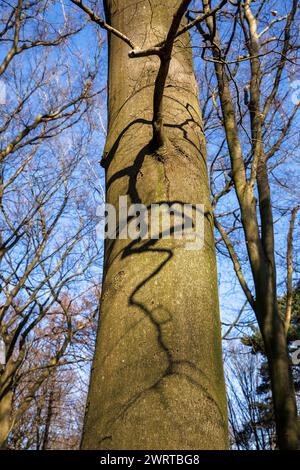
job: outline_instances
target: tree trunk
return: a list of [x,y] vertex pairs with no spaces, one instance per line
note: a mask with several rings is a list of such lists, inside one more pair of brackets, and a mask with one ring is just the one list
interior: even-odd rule
[[[50,440],[50,430],[52,422],[53,412],[55,400],[54,390],[52,388],[50,391],[47,407],[46,419],[44,433],[42,444],[42,450],[46,450],[49,448]],[[55,383],[51,383],[51,387],[55,387]]]
[[13,392],[9,391],[5,393],[0,402],[0,449],[4,449],[6,448],[7,440],[10,430],[11,424],[12,402]]
[[[159,65],[158,57],[128,59],[129,48],[117,37],[109,37],[109,98],[108,103],[109,125],[103,165],[106,169],[107,202],[118,208],[120,196],[127,195],[130,203],[141,203],[148,207],[154,203],[177,203],[205,204],[204,247],[199,250],[187,250],[181,240],[108,240],[105,249],[104,277],[99,330],[89,392],[82,443],[83,449],[226,449],[228,444],[227,429],[227,411],[222,359],[214,237],[207,176],[205,143],[189,39],[187,33],[175,43],[164,99],[164,119],[169,145],[161,152],[152,147],[152,108],[154,84]],[[164,39],[180,1],[168,0],[168,8],[161,1],[109,0],[105,3],[108,22],[144,48]]]
[[263,339],[268,362],[272,389],[272,397],[276,424],[277,444],[281,450],[295,450],[300,449],[300,427],[297,412],[297,406],[288,350],[286,333],[284,323],[279,314],[278,303],[275,254],[274,227],[270,189],[267,168],[265,159],[261,159],[258,166],[257,178],[261,221],[261,231],[263,254],[256,269],[253,267],[254,279],[256,291],[256,313]]
[[272,277],[272,273],[268,270],[266,278],[265,288],[261,288],[263,283],[257,289],[257,295],[256,308],[267,357],[272,389],[272,395],[276,426],[277,440],[278,447],[282,450],[300,450],[300,427],[297,412],[297,407],[288,351],[287,342],[284,324],[279,315],[276,291]]
[[272,393],[275,416],[278,445],[281,450],[300,450],[300,435],[299,420],[297,416],[297,409],[295,397],[295,392],[291,372],[284,328],[282,323],[279,319],[280,325],[275,326],[273,333],[264,337],[264,343],[266,348],[270,373],[272,388]]

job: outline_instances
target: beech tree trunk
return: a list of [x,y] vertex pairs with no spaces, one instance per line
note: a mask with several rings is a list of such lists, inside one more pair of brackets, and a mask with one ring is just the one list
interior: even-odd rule
[[[207,176],[205,143],[189,38],[187,33],[175,41],[167,84],[164,91],[164,120],[168,143],[164,149],[154,149],[152,140],[153,94],[159,63],[158,57],[129,59],[127,45],[118,38],[111,36],[109,40],[109,92],[108,105],[109,125],[103,165],[106,169],[107,202],[118,208],[119,196],[127,195],[130,203],[142,203],[148,207],[154,203],[178,203],[205,204],[204,248],[198,250],[187,250],[182,240],[107,240],[105,248],[105,265],[99,329],[93,366],[82,443],[82,449],[226,449],[228,444],[227,427],[227,410],[222,359],[214,237]],[[168,7],[161,1],[106,0],[107,22],[144,48],[165,39],[174,14],[180,2],[176,0],[168,0]]]
[[0,449],[5,449],[7,441],[11,426],[12,399],[13,395],[12,391],[8,391],[2,398],[1,396],[0,407]]

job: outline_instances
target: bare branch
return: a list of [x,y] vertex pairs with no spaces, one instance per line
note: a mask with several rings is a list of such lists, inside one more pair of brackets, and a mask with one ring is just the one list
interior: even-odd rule
[[126,43],[130,48],[134,50],[136,48],[135,47],[132,41],[125,35],[108,24],[100,17],[97,15],[87,6],[80,0],[71,0],[71,2],[78,6],[80,8],[86,13],[89,15],[90,19],[101,27],[101,28],[114,35]]

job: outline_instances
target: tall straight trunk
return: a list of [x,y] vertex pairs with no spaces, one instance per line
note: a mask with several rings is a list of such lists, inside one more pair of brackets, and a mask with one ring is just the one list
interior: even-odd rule
[[10,431],[11,425],[12,405],[12,401],[13,395],[12,391],[7,391],[3,396],[0,401],[0,449],[6,448],[7,440]]
[[[228,446],[227,427],[227,412],[222,359],[214,237],[207,176],[205,143],[189,39],[187,33],[177,41],[174,48],[164,100],[165,127],[169,143],[163,151],[156,151],[152,145],[152,108],[154,85],[159,65],[158,57],[129,59],[127,45],[114,36],[109,38],[109,96],[108,103],[109,125],[103,165],[106,169],[107,202],[118,208],[120,196],[127,195],[130,203],[141,203],[148,207],[154,203],[178,203],[205,204],[204,248],[196,250],[187,250],[181,240],[123,240],[107,241],[105,249],[105,265],[99,329],[93,366],[82,443],[82,449],[224,449]],[[132,38],[135,43],[147,47],[164,39],[180,1],[168,0],[168,6],[159,1],[121,0],[106,0],[107,21],[114,27]]]
[[[273,403],[276,424],[277,442],[280,449],[287,450],[295,450],[300,449],[300,426],[297,411],[296,397],[290,363],[285,326],[278,309],[278,302],[274,234],[274,226],[271,196],[266,163],[264,159],[260,159],[257,175],[257,179],[261,220],[261,232],[263,252],[264,256],[260,257],[258,265],[252,263],[256,293],[256,313],[263,339],[268,362],[271,382]],[[251,250],[248,255],[251,256]]]
[[272,393],[275,417],[278,445],[281,450],[300,450],[300,430],[299,419],[297,415],[297,408],[289,357],[287,348],[286,339],[283,323],[277,318],[277,325],[273,327],[271,332],[263,334],[265,347],[267,355],[272,387]]
[[286,334],[284,324],[279,314],[276,290],[273,279],[275,275],[269,266],[266,277],[266,282],[257,287],[256,309],[265,349],[267,357],[271,383],[273,403],[276,426],[277,438],[278,447],[282,450],[300,450],[300,426],[297,414],[297,408],[293,381],[287,344]]

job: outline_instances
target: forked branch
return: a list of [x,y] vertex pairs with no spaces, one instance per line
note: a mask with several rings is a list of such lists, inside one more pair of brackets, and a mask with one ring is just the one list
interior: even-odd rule
[[182,0],[174,16],[166,38],[161,42],[145,49],[139,49],[130,38],[110,25],[87,6],[80,0],[71,0],[71,2],[78,6],[89,16],[91,20],[97,24],[103,29],[119,38],[128,45],[131,49],[128,54],[129,58],[138,58],[156,55],[160,58],[160,65],[155,82],[153,102],[153,144],[156,149],[165,147],[167,143],[167,137],[164,130],[163,113],[163,99],[164,91],[169,72],[171,58],[175,40],[180,36],[185,33],[193,27],[204,21],[209,17],[216,14],[229,0],[223,0],[214,8],[207,11],[202,15],[197,16],[194,20],[184,26],[180,29],[182,19],[192,0]]

